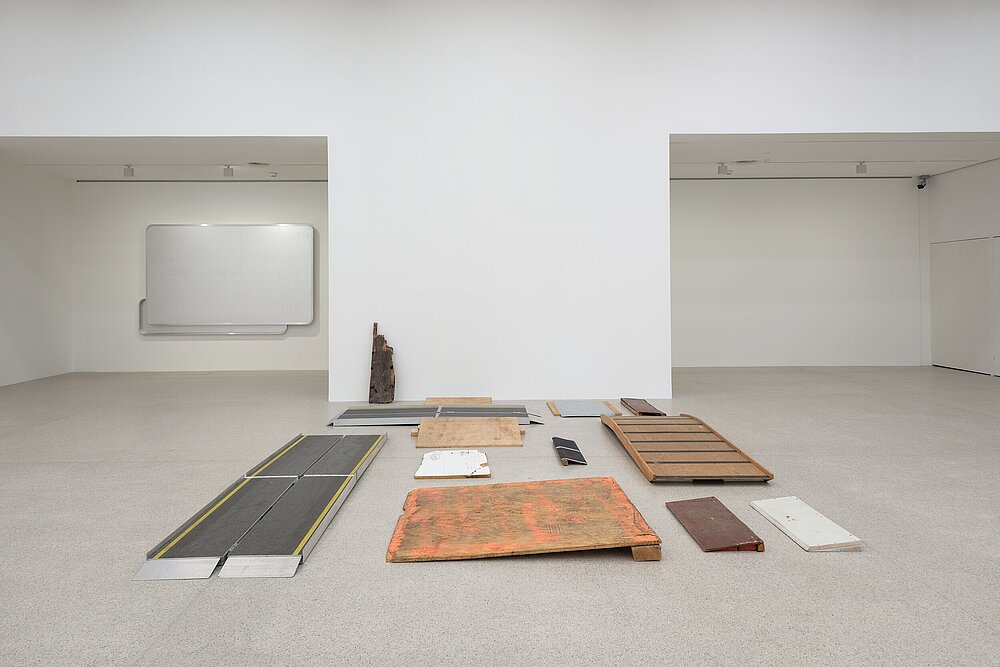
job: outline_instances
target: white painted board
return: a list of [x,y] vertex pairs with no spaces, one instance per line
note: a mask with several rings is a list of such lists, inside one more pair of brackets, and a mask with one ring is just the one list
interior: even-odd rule
[[861,540],[826,517],[795,496],[789,496],[773,499],[752,501],[750,505],[805,550],[811,552],[834,551],[859,551],[861,547]]
[[993,272],[990,239],[970,240],[931,244],[931,360],[934,365],[989,374],[993,372],[991,331],[993,322]]
[[485,453],[475,450],[450,450],[446,451],[434,451],[425,453],[421,464],[414,476],[418,479],[435,478],[453,478],[490,477],[491,474]]
[[151,225],[146,228],[146,312],[149,324],[156,325],[307,325],[314,319],[313,228],[308,225],[273,225]]

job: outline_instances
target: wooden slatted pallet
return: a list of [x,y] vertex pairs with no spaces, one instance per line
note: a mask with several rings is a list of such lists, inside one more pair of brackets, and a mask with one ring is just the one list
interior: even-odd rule
[[602,422],[613,431],[647,479],[652,482],[682,482],[769,481],[774,475],[696,416],[683,414],[678,416],[601,416]]

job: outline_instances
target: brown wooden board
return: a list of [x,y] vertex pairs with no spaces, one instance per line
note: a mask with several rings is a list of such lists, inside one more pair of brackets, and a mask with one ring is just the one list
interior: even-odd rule
[[451,448],[474,449],[484,447],[523,447],[522,437],[524,430],[519,426],[517,417],[453,418],[429,418],[421,419],[419,428],[410,433],[416,437],[416,448]]
[[483,397],[463,396],[461,397],[428,397],[424,400],[426,405],[461,405],[472,404],[476,405],[489,404],[493,403],[492,397]]
[[716,551],[764,551],[764,542],[715,497],[704,497],[695,499],[666,502],[666,506],[705,552]]
[[[674,416],[618,417],[602,416],[602,422],[612,431],[646,477],[650,482],[693,482],[753,481],[766,482],[773,478],[773,474],[701,420],[690,415]],[[678,425],[678,420],[684,420],[683,425]]]
[[653,406],[644,399],[634,398],[620,398],[621,404],[635,415],[644,416],[666,416],[663,412]]
[[579,479],[414,489],[408,494],[387,551],[386,560],[390,562],[436,561],[630,547],[634,560],[660,560],[660,540],[612,477]]

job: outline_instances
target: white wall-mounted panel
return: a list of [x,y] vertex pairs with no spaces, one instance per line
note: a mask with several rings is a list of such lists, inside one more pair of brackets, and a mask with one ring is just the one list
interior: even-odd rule
[[932,361],[933,365],[990,374],[993,368],[992,358],[993,352],[991,331],[993,324],[994,283],[991,239],[979,239],[931,244],[931,307],[932,329]]
[[150,324],[178,326],[234,325],[239,326],[266,325],[307,325],[313,321],[314,305],[313,243],[314,229],[307,225],[278,223],[271,225],[154,224],[146,228],[146,306]]

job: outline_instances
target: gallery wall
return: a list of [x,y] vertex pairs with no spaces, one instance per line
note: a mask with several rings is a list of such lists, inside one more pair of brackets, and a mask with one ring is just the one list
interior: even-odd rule
[[68,182],[23,168],[0,164],[0,386],[65,373],[71,371],[70,256],[70,186]]
[[926,200],[930,229],[930,241],[934,243],[1000,236],[1000,159],[982,164],[935,176],[930,179],[922,195]]
[[674,366],[756,366],[919,365],[921,361],[921,297],[919,224],[916,189],[911,179],[868,179],[674,181],[671,185],[673,348]]
[[[275,369],[306,370],[327,369],[327,189],[325,183],[126,183],[75,183],[72,189],[73,227],[72,259],[73,275],[73,341],[74,371],[266,370]],[[315,320],[312,325],[291,327],[284,336],[143,336],[138,333],[138,301],[145,296],[145,228],[151,224],[204,224],[309,224],[315,228],[316,301]]]
[[663,398],[671,393],[669,248],[668,145],[670,132],[1000,131],[1000,89],[992,84],[1000,47],[993,34],[1000,6],[978,2],[819,2],[616,3],[555,1],[511,4],[479,2],[285,3],[179,2],[168,5],[82,4],[65,1],[54,3],[6,3],[0,21],[1,134],[30,135],[324,135],[330,137],[330,398],[364,398],[371,322],[378,319],[398,352],[399,396],[411,399],[438,392],[487,392],[499,397],[614,396],[624,392]]

